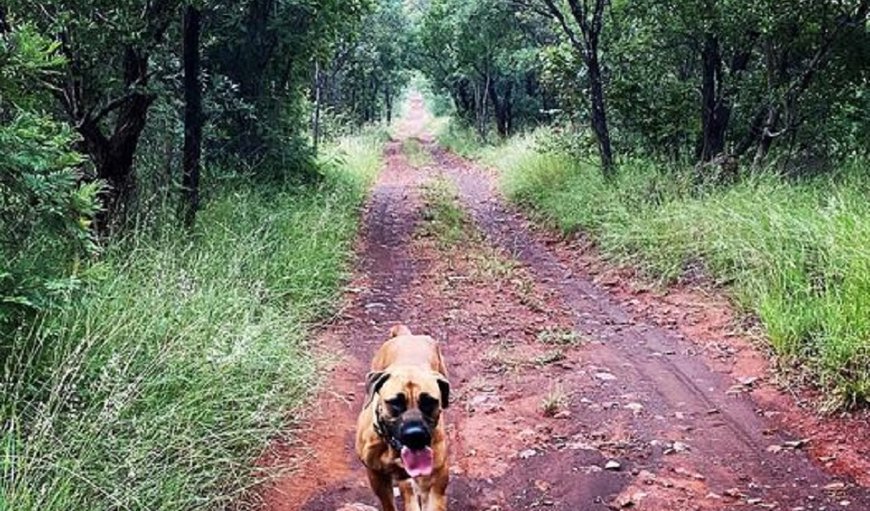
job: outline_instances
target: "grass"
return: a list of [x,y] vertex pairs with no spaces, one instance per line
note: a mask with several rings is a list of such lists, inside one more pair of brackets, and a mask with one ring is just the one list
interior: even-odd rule
[[562,385],[557,383],[551,387],[548,393],[541,399],[541,411],[545,417],[554,417],[560,412],[567,409],[570,400]]
[[485,147],[478,134],[473,128],[464,125],[452,119],[446,120],[442,120],[434,126],[437,142],[442,146],[461,156],[468,158],[476,157]]
[[594,238],[605,256],[619,263],[637,266],[648,275],[672,282],[690,272],[700,272],[729,288],[738,303],[761,319],[777,357],[827,393],[829,405],[852,407],[870,404],[870,218],[869,183],[866,177],[866,162],[851,162],[834,178],[794,182],[769,174],[752,176],[729,188],[694,184],[691,170],[668,169],[643,160],[622,161],[616,181],[606,183],[596,167],[556,152],[538,152],[533,136],[514,139],[497,151],[483,151],[483,160],[503,170],[503,188],[511,200],[530,210],[537,219],[566,233],[581,232]]
[[380,165],[380,142],[369,138],[346,139],[331,149],[322,184],[306,188],[265,191],[242,186],[211,201],[201,213],[195,235],[139,233],[114,244],[81,275],[89,284],[60,311],[46,315],[11,339],[12,354],[2,362],[2,481],[0,485],[0,509],[53,511],[84,510],[177,510],[230,508],[248,501],[252,485],[267,475],[255,466],[269,440],[283,434],[295,408],[311,393],[317,361],[312,356],[309,343],[310,326],[330,313],[346,273],[365,189]]
[[571,329],[565,328],[548,328],[538,332],[537,339],[540,343],[558,346],[562,346],[577,347],[583,344],[583,340],[576,332]]
[[430,153],[423,145],[419,139],[413,138],[407,138],[402,143],[402,151],[412,166],[418,168],[426,166],[432,162],[432,158]]
[[446,178],[440,177],[427,182],[423,188],[423,196],[425,207],[423,215],[426,221],[422,226],[422,235],[433,236],[444,249],[461,243],[468,242],[474,231],[466,212],[461,207],[458,200],[458,193],[454,185]]

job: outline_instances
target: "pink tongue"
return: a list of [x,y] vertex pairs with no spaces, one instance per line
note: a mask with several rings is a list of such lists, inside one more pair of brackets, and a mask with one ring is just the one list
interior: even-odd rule
[[401,456],[404,467],[409,476],[413,477],[426,476],[431,475],[433,468],[433,453],[432,449],[428,447],[421,450],[412,450],[407,447],[403,447],[401,451]]

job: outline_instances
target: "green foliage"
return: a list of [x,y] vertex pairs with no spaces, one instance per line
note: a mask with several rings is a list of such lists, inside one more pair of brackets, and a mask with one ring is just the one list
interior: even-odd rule
[[437,139],[440,144],[457,154],[467,158],[472,158],[477,156],[479,152],[483,149],[484,143],[475,130],[466,124],[451,118],[437,134]]
[[834,390],[837,404],[866,405],[870,399],[870,321],[865,311],[870,309],[870,209],[867,202],[866,161],[857,160],[847,164],[835,178],[792,182],[769,175],[760,175],[729,188],[697,184],[693,170],[667,169],[643,159],[623,161],[616,182],[607,182],[595,168],[558,152],[539,152],[530,138],[520,139],[489,156],[488,161],[504,170],[504,188],[511,199],[533,211],[540,219],[567,232],[583,231],[597,240],[604,254],[619,262],[637,265],[650,275],[670,281],[699,270],[730,288],[739,303],[759,316],[775,350],[787,364],[803,367],[821,388]]
[[4,359],[0,412],[3,421],[0,493],[4,509],[52,511],[108,509],[175,510],[227,508],[242,502],[256,480],[265,476],[257,463],[264,444],[285,432],[288,413],[311,393],[317,361],[312,358],[308,325],[323,318],[333,305],[346,272],[364,192],[380,165],[380,141],[368,137],[338,142],[324,157],[322,182],[315,186],[269,190],[249,185],[226,190],[201,212],[193,239],[178,230],[165,229],[159,238],[141,231],[107,245],[103,259],[88,266],[89,285],[60,311],[40,317],[37,328],[16,332],[10,356]]
[[0,334],[15,326],[29,312],[46,309],[80,284],[74,270],[81,258],[96,251],[88,229],[91,217],[96,213],[97,184],[80,185],[78,168],[84,161],[72,148],[76,138],[68,126],[53,120],[48,116],[28,110],[35,106],[32,84],[44,78],[62,64],[62,60],[54,56],[54,46],[27,26],[4,37],[0,35],[0,234],[0,257],[4,261],[0,273]]
[[410,22],[401,0],[381,0],[373,10],[361,20],[358,33],[339,42],[335,47],[333,58],[327,64],[323,90],[325,103],[334,110],[345,113],[359,124],[377,121],[383,117],[390,121],[394,116],[402,90],[409,80],[408,63],[412,57],[413,47],[411,41]]
[[475,127],[481,136],[487,136],[490,119],[501,136],[506,136],[525,125],[533,125],[541,120],[541,109],[546,107],[548,96],[539,89],[539,59],[541,32],[545,32],[536,21],[506,2],[495,0],[434,0],[419,23],[417,37],[420,48],[416,65],[433,84],[435,91],[449,96],[453,101],[458,119]]

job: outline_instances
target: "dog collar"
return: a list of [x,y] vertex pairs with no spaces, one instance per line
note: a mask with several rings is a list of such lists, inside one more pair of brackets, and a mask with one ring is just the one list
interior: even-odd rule
[[373,408],[373,426],[375,431],[384,442],[398,453],[402,451],[403,445],[389,432],[388,428],[384,427],[379,420],[379,416],[378,411],[380,404],[376,402],[375,406]]

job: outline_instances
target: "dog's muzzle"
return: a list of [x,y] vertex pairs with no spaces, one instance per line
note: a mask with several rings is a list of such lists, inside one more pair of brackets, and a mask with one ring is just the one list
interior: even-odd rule
[[424,424],[413,422],[404,425],[401,429],[399,439],[402,445],[414,450],[421,450],[430,446],[432,439],[431,435],[428,429]]

